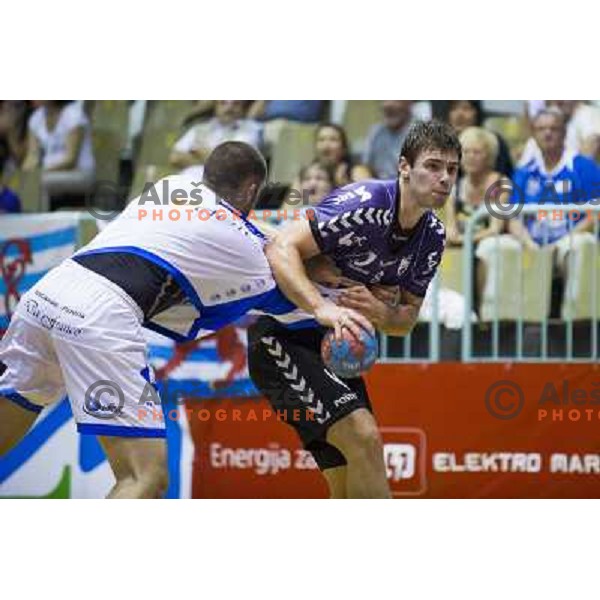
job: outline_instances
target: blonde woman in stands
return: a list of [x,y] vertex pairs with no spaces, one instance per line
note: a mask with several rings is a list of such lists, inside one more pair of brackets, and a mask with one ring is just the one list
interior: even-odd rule
[[32,114],[28,123],[27,152],[23,165],[24,170],[42,169],[42,211],[49,210],[51,197],[59,195],[85,195],[93,186],[95,175],[95,162],[93,154],[90,123],[84,111],[82,102],[53,100],[43,102]]
[[[462,246],[467,222],[476,210],[482,206],[487,191],[504,176],[493,168],[498,158],[499,146],[496,135],[480,127],[467,127],[459,136],[462,149],[461,169],[463,174],[457,182],[451,198],[446,207],[447,243],[451,246]],[[478,307],[486,283],[488,266],[492,255],[496,250],[496,244],[504,241],[495,239],[503,230],[503,222],[487,214],[484,219],[479,220],[474,230],[473,240],[476,245],[475,256],[476,265],[474,271],[476,278],[474,285],[476,300],[474,305]]]

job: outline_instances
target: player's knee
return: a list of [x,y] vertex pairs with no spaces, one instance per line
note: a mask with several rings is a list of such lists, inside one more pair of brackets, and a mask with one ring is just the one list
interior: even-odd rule
[[358,410],[345,417],[331,427],[328,433],[328,440],[339,448],[345,456],[347,460],[358,459],[367,459],[377,456],[382,453],[381,446],[381,438],[375,421],[372,415],[366,410]]
[[166,461],[164,465],[155,465],[150,471],[145,474],[146,480],[146,486],[149,490],[149,495],[156,498],[163,498],[167,491],[169,482],[168,468],[167,468]]
[[147,490],[150,497],[158,498],[164,496],[167,490],[169,481],[167,459],[166,445],[162,445],[154,450],[152,460],[144,461],[144,464],[139,467],[136,476],[141,481]]
[[122,461],[117,469],[113,469],[116,479],[117,487],[133,490],[134,497],[157,498],[163,497],[167,490],[169,481],[166,451],[166,447],[153,446],[144,448],[145,452],[142,457],[138,454],[130,455],[127,460]]

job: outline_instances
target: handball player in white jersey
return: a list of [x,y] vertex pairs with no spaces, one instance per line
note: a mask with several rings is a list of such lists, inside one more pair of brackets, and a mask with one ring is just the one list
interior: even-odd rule
[[[181,342],[214,332],[252,310],[287,317],[297,311],[277,288],[263,250],[265,237],[244,217],[254,206],[267,174],[264,158],[253,147],[240,142],[227,142],[216,148],[207,160],[201,183],[182,175],[167,177],[132,201],[125,210],[87,245],[50,272],[22,296],[0,345],[0,457],[24,437],[42,409],[68,395],[79,433],[98,435],[117,481],[108,496],[116,498],[161,497],[168,483],[164,421],[156,419],[154,410],[140,410],[152,403],[161,409],[147,355],[143,326]],[[324,326],[334,327],[343,319],[357,333],[360,326],[371,330],[370,322],[353,310],[326,301],[316,319]]]

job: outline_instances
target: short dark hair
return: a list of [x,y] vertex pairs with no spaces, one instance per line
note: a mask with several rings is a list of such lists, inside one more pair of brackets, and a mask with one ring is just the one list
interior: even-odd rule
[[221,143],[215,148],[208,157],[204,166],[203,181],[218,195],[233,202],[244,184],[250,178],[254,178],[258,184],[264,183],[267,173],[267,168],[265,160],[258,150],[246,143],[235,141]]
[[414,166],[417,157],[423,152],[427,150],[439,150],[443,152],[453,151],[457,153],[459,162],[462,154],[460,142],[456,134],[451,126],[439,120],[432,120],[430,121],[417,121],[410,128],[403,144],[400,156],[405,158],[411,166]]

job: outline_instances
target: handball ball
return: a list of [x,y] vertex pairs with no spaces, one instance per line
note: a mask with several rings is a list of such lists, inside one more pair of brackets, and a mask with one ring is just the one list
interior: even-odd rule
[[359,341],[346,329],[342,329],[342,340],[336,344],[334,330],[330,329],[324,336],[321,346],[321,352],[324,363],[329,369],[339,376],[345,378],[355,378],[372,367],[378,357],[378,344],[377,337],[362,329]]

